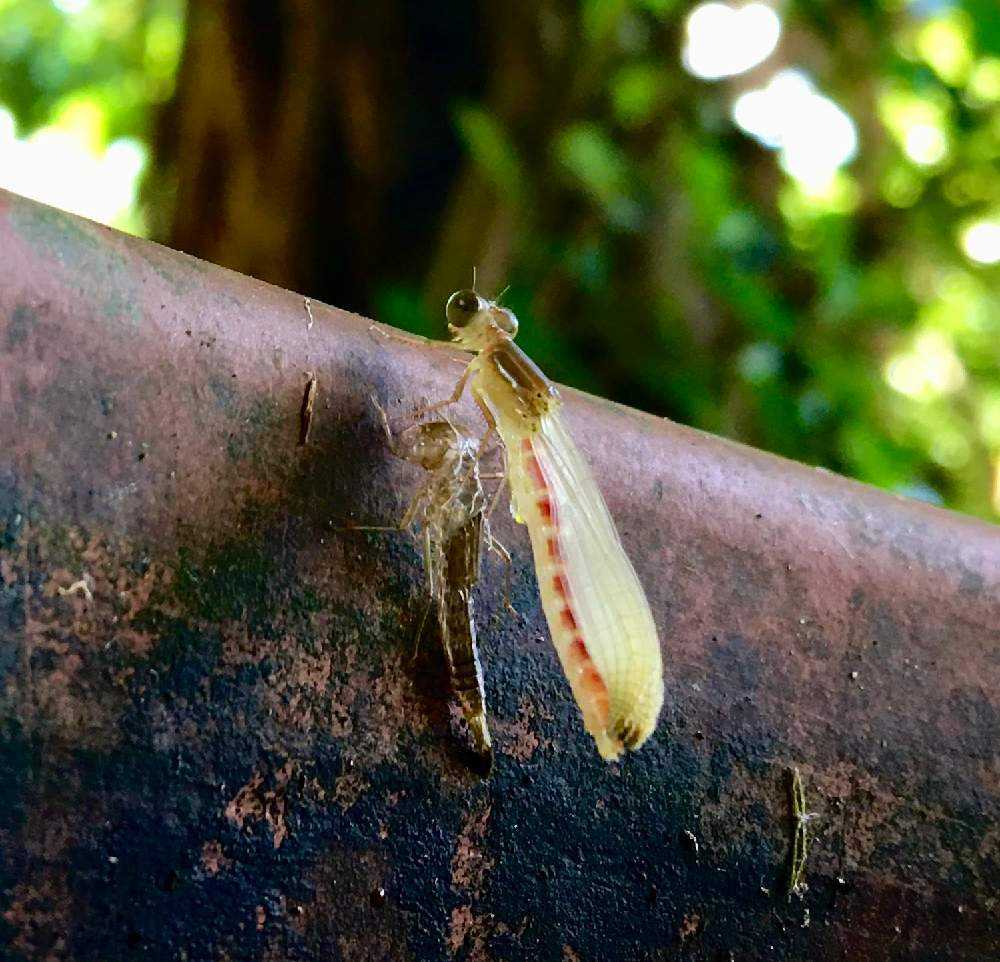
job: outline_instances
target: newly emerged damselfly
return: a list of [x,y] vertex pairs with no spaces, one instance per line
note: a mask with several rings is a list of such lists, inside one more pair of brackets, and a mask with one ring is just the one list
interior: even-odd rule
[[600,755],[609,761],[619,757],[623,749],[637,750],[654,730],[663,699],[662,659],[654,621],[644,591],[623,548],[610,514],[587,464],[564,426],[559,393],[535,364],[514,342],[518,326],[515,314],[471,289],[453,293],[445,310],[453,341],[474,354],[451,397],[424,410],[436,410],[458,401],[470,379],[472,394],[493,432],[498,432],[506,452],[506,473],[516,519],[528,525],[542,604],[560,661]]

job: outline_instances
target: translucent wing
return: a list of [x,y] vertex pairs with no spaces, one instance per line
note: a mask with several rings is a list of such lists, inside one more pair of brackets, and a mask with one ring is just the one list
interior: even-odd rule
[[[637,749],[653,731],[663,700],[662,661],[655,626],[645,594],[623,548],[607,508],[586,463],[563,424],[558,408],[541,417],[536,431],[504,439],[508,448],[510,485],[517,514],[528,525],[543,606],[557,652],[585,721],[603,758],[618,758],[623,748]],[[502,434],[511,434],[511,422],[501,425]]]

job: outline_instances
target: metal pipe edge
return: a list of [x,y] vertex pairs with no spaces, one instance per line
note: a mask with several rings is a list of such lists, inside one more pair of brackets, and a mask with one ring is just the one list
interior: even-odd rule
[[[513,617],[503,609],[502,571],[490,562],[476,600],[498,764],[488,780],[471,770],[431,637],[413,654],[425,586],[419,552],[406,536],[343,529],[398,521],[420,473],[387,454],[369,398],[373,392],[396,418],[448,393],[462,370],[458,351],[390,332],[365,319],[0,191],[0,943],[9,958],[296,959],[970,959],[997,954],[1000,878],[1000,539],[997,528],[565,389],[568,421],[599,481],[652,605],[663,643],[667,696],[658,732],[643,750],[609,767],[593,751],[547,638],[524,533],[501,511],[496,534],[514,552]],[[800,888],[789,893],[797,831],[788,792],[797,769],[810,815]],[[313,392],[308,443],[300,444],[308,390]],[[475,409],[464,401],[457,416],[477,428]]]

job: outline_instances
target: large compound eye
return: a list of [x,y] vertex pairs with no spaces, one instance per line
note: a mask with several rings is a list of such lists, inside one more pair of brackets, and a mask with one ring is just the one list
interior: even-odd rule
[[471,290],[461,290],[451,295],[446,306],[446,318],[449,325],[456,328],[464,328],[482,308],[482,300],[476,292]]
[[492,313],[494,321],[498,328],[512,337],[516,337],[518,329],[518,320],[512,311],[506,308],[498,307],[494,307]]

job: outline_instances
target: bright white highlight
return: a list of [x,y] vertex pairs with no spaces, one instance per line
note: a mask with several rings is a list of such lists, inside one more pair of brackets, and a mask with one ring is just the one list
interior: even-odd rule
[[700,79],[713,80],[742,73],[761,63],[774,51],[781,34],[781,21],[772,8],[762,3],[752,2],[741,7],[734,7],[717,1],[699,4],[690,14],[686,24],[686,39],[682,57],[685,68]]
[[112,226],[128,214],[134,202],[138,177],[146,161],[146,149],[139,142],[126,138],[116,140],[100,153],[79,131],[52,126],[40,128],[25,139],[16,138],[14,116],[0,107],[0,186],[21,195]]
[[1000,262],[1000,220],[982,220],[969,226],[961,234],[961,245],[964,252],[972,261],[985,265],[991,265]]
[[912,348],[889,359],[885,371],[885,377],[889,385],[896,391],[914,399],[926,401],[957,391],[967,382],[965,368],[946,337],[938,331],[924,331],[915,338]]
[[737,125],[768,148],[780,151],[781,164],[788,174],[808,189],[821,190],[828,185],[838,170],[855,156],[858,145],[856,128],[852,118],[830,99],[817,92],[810,79],[799,70],[785,69],[775,75],[766,87],[746,92],[736,99],[732,109],[732,116]]
[[904,136],[903,149],[909,159],[920,166],[931,166],[937,164],[945,157],[948,147],[947,140],[943,131],[937,126],[927,123],[918,123],[908,128]]
[[87,9],[90,5],[91,0],[52,0],[53,5],[56,9],[65,14],[72,15],[80,13]]

